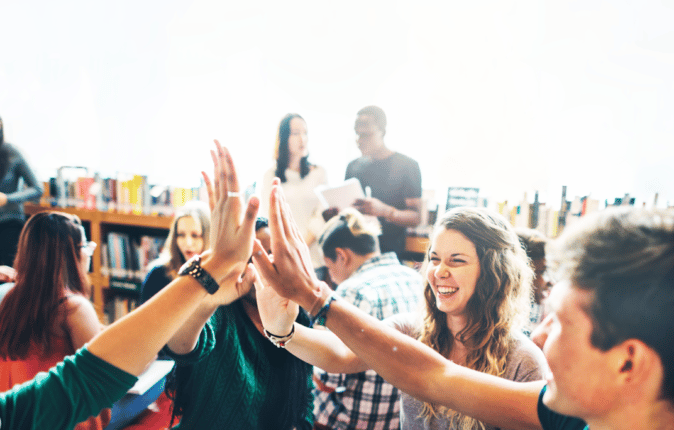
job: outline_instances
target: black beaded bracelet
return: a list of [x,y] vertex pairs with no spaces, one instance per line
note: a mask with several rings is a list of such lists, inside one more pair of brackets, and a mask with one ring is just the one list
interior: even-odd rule
[[329,309],[332,302],[336,300],[336,296],[332,292],[326,299],[326,300],[321,308],[311,320],[309,327],[313,327],[316,325],[320,326],[324,326],[326,321],[327,313]]

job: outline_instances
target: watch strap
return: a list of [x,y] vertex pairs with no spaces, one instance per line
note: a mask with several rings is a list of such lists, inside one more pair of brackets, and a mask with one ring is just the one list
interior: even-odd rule
[[201,259],[201,255],[195,255],[181,267],[178,273],[180,276],[189,275],[198,281],[206,290],[211,295],[218,291],[219,285],[211,275],[204,269],[200,266]]

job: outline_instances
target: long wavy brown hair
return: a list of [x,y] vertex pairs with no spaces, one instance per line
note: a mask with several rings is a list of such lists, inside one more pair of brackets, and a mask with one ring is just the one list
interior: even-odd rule
[[14,360],[25,359],[32,344],[39,345],[45,354],[52,353],[53,330],[63,298],[68,291],[88,296],[91,290],[80,262],[81,256],[80,248],[83,243],[83,231],[79,217],[59,212],[43,212],[32,216],[23,228],[19,240],[14,266],[17,273],[15,286],[9,291],[0,306],[0,356]]
[[[514,335],[523,325],[528,314],[533,276],[528,259],[513,229],[505,219],[497,214],[481,208],[455,208],[442,216],[435,225],[433,235],[442,230],[455,230],[464,235],[475,247],[480,265],[480,274],[476,284],[474,293],[467,303],[467,324],[459,333],[452,333],[448,327],[446,314],[438,309],[432,288],[427,280],[424,290],[425,306],[423,325],[419,340],[448,358],[456,341],[461,342],[468,351],[465,366],[485,373],[500,376],[504,373],[508,354],[515,343]],[[449,417],[457,428],[464,430],[484,427],[481,422],[443,407],[425,403],[421,416],[426,417],[441,415]],[[429,263],[430,245],[425,262],[425,268]]]

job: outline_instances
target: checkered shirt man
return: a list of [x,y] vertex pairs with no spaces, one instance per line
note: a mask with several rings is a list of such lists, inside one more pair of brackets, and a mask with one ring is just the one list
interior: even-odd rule
[[[332,429],[371,429],[376,430],[399,429],[400,406],[398,389],[387,383],[372,370],[355,374],[332,374],[315,368],[314,375],[317,387],[314,391],[314,407],[315,421]],[[337,287],[336,294],[365,312],[381,320],[396,314],[416,311],[421,301],[422,291],[422,279],[418,272],[399,263],[395,253],[391,252],[368,259],[351,276]]]

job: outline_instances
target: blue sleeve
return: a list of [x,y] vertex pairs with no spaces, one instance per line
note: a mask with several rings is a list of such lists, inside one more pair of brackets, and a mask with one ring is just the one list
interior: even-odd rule
[[149,272],[141,286],[141,304],[144,303],[156,294],[162,289],[168,285],[171,281],[166,274],[166,268],[162,265],[156,266]]
[[538,415],[540,423],[544,430],[586,430],[587,426],[585,422],[578,418],[562,415],[552,411],[543,402],[543,396],[548,386],[544,386],[539,396],[538,403]]
[[49,429],[60,430],[72,429],[75,425],[91,416],[96,415],[105,407],[109,407],[126,393],[136,382],[137,378],[93,355],[83,348],[73,356],[69,356],[47,373],[41,372],[33,379],[15,387],[11,390],[0,395],[0,425],[2,430],[12,430]]

